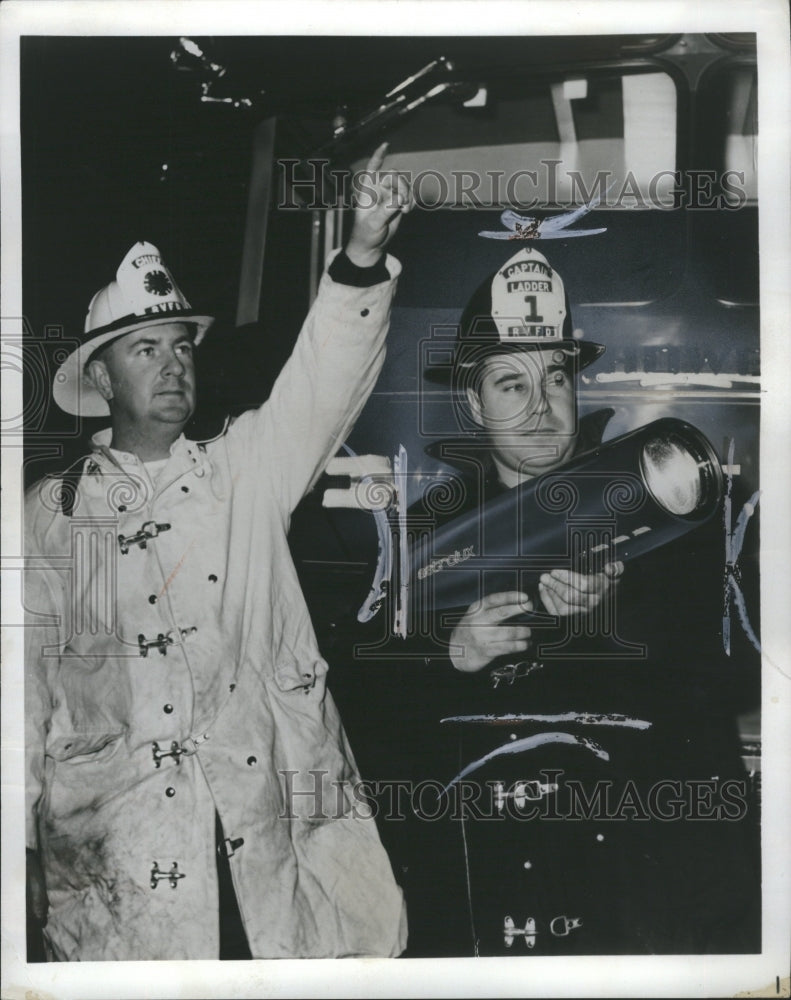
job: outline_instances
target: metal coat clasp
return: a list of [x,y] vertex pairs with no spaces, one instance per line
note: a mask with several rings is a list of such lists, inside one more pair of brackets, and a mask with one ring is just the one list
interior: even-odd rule
[[164,880],[168,881],[172,889],[176,889],[179,880],[185,877],[185,873],[178,872],[178,863],[174,861],[169,871],[160,871],[158,863],[154,860],[150,875],[150,887],[155,890],[160,881]]
[[161,532],[170,530],[171,526],[169,523],[157,523],[153,521],[149,521],[144,523],[139,531],[129,536],[119,535],[118,540],[120,548],[122,554],[127,554],[131,545],[138,545],[140,548],[145,549],[149,540],[158,536]]
[[162,750],[158,742],[154,741],[152,747],[152,751],[155,767],[160,768],[162,759],[171,755],[175,760],[176,764],[180,764],[180,758],[186,751],[179,745],[177,741],[172,741],[170,745],[170,749],[166,751]]
[[169,636],[162,633],[158,634],[157,639],[147,640],[144,634],[140,633],[138,636],[139,655],[146,658],[150,649],[156,648],[161,655],[166,655],[168,645],[172,644],[173,640]]
[[535,919],[531,917],[526,920],[524,928],[520,928],[516,926],[514,920],[509,916],[505,916],[503,925],[505,946],[510,948],[517,936],[522,936],[525,941],[526,947],[530,949],[534,948],[536,937],[536,926]]
[[582,924],[581,918],[569,918],[564,915],[560,915],[552,919],[550,923],[550,930],[553,935],[558,937],[567,936],[573,930],[580,928]]
[[172,629],[166,634],[159,633],[156,639],[148,640],[142,632],[138,636],[138,646],[141,657],[147,657],[149,649],[157,648],[161,655],[167,655],[167,647],[174,645],[182,645],[185,638],[197,632],[197,626],[191,626],[186,628]]

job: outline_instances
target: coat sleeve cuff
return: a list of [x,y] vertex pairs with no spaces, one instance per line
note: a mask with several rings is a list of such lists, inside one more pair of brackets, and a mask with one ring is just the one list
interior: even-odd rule
[[334,282],[357,288],[366,288],[390,280],[391,274],[387,266],[385,255],[381,255],[377,263],[368,267],[361,267],[353,263],[342,249],[331,260],[327,269],[328,275]]

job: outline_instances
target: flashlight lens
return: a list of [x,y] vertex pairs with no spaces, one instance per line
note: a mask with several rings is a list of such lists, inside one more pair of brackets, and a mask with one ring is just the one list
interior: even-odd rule
[[675,435],[650,438],[644,446],[642,456],[642,467],[646,483],[653,497],[670,513],[681,516],[692,514],[701,505],[703,489],[700,469],[696,458]]

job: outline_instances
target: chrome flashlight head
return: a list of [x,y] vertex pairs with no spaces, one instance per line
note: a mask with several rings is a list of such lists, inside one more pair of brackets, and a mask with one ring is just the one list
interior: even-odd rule
[[708,441],[696,428],[678,421],[657,422],[655,433],[644,443],[640,456],[640,468],[647,489],[657,504],[670,514],[685,519],[697,519],[708,514],[718,504],[722,494],[722,471],[717,457]]

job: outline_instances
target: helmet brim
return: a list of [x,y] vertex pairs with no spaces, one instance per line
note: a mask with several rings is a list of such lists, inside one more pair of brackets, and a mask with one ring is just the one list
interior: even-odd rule
[[470,372],[486,358],[494,355],[552,349],[558,347],[574,353],[576,369],[580,371],[592,364],[602,356],[606,349],[604,345],[590,341],[567,339],[552,342],[520,343],[493,343],[487,340],[476,349],[475,339],[471,337],[461,347],[461,351],[458,346],[451,364],[429,366],[424,371],[424,379],[429,382],[445,386],[458,385],[465,377],[465,365],[462,360],[465,355],[474,357],[474,362],[468,365]]

